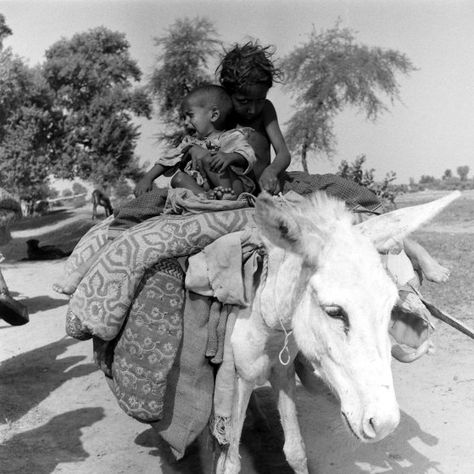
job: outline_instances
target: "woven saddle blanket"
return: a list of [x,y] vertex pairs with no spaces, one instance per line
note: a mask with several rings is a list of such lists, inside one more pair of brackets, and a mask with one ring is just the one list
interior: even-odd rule
[[70,300],[66,320],[66,331],[70,336],[83,340],[93,337],[95,361],[107,376],[109,385],[122,409],[130,416],[140,421],[150,423],[170,445],[177,458],[183,455],[186,448],[204,428],[210,416],[214,383],[213,369],[205,355],[208,334],[207,324],[211,299],[203,297],[187,297],[184,288],[184,272],[175,257],[193,255],[221,236],[254,226],[252,207],[234,210],[182,216],[163,215],[150,219],[123,232],[111,243],[106,239],[111,218],[95,226],[81,239],[66,263],[66,273],[71,273],[98,252],[102,252],[86,274]]

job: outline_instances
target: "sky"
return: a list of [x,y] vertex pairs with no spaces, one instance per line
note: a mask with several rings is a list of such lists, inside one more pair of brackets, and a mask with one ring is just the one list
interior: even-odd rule
[[[367,121],[364,115],[354,110],[345,110],[336,120],[337,151],[331,162],[322,156],[312,161],[311,171],[317,173],[334,172],[342,159],[351,162],[362,153],[367,156],[367,168],[375,168],[377,180],[390,171],[396,171],[399,183],[407,183],[411,176],[417,181],[422,174],[439,177],[449,168],[455,175],[457,166],[468,165],[474,175],[474,2],[470,0],[244,0],[21,0],[0,0],[0,9],[13,33],[4,43],[32,66],[44,61],[44,53],[54,42],[102,25],[114,31],[125,33],[130,45],[130,54],[137,62],[147,81],[159,52],[152,39],[166,35],[169,27],[179,18],[206,17],[212,22],[225,46],[253,38],[276,47],[276,58],[285,56],[295,47],[306,41],[313,28],[318,32],[333,27],[339,19],[341,26],[353,30],[359,43],[397,50],[407,55],[418,70],[407,76],[398,76],[401,101],[394,104],[387,103],[389,110],[374,122]],[[153,163],[159,151],[156,135],[158,124],[156,118],[151,121],[141,121],[141,135],[136,151],[143,163]],[[270,91],[269,98],[274,102],[282,129],[291,115],[293,99],[277,86]]]

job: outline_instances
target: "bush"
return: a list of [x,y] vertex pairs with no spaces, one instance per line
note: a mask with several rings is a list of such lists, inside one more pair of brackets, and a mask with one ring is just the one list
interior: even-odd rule
[[72,185],[72,190],[74,195],[79,194],[87,194],[87,188],[81,184],[77,182],[74,182]]
[[59,191],[53,188],[49,188],[47,197],[50,199],[54,199],[58,197],[59,195]]
[[411,182],[409,188],[409,192],[422,191],[426,189],[433,190],[441,190],[445,191],[462,190],[474,189],[474,180],[469,180],[463,181],[457,177],[446,178],[442,180],[426,180],[427,176],[422,176],[418,184]]
[[382,182],[376,182],[374,178],[374,173],[375,169],[362,169],[366,159],[365,155],[359,155],[353,163],[349,164],[346,160],[341,161],[337,174],[344,178],[351,180],[362,186],[365,186],[377,195],[385,208],[391,209],[395,207],[395,200],[398,194],[402,192],[400,188],[391,184],[396,178],[396,173],[392,171],[385,176]]
[[81,196],[81,197],[74,198],[72,204],[73,207],[76,208],[82,207],[86,205],[86,201],[85,196]]
[[122,206],[134,198],[133,189],[128,182],[124,179],[121,180],[113,187],[114,201],[113,205],[116,209]]
[[119,200],[123,200],[127,198],[133,194],[133,190],[126,180],[122,179],[123,180],[118,181],[113,190],[115,197]]

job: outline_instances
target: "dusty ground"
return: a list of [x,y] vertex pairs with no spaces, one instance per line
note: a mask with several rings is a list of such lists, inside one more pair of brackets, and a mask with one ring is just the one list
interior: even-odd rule
[[[37,474],[58,473],[110,474],[115,473],[207,473],[207,462],[198,445],[193,446],[187,459],[179,464],[171,463],[158,439],[148,426],[127,417],[118,407],[102,376],[92,362],[90,342],[79,342],[65,336],[64,319],[67,300],[51,290],[51,285],[61,274],[64,261],[32,262],[10,261],[1,266],[11,291],[29,307],[32,319],[28,325],[16,328],[0,323],[0,472]],[[408,366],[393,361],[394,380],[402,415],[400,426],[391,436],[376,445],[358,445],[347,433],[339,417],[337,403],[323,386],[318,396],[310,395],[300,386],[298,390],[298,408],[312,474],[349,474],[372,473],[419,474],[469,474],[474,472],[474,458],[472,454],[474,413],[474,341],[439,322],[436,338],[437,351]],[[442,261],[454,270],[448,285],[427,285],[425,295],[466,323],[474,327],[474,249],[474,195],[468,194],[417,237]],[[269,390],[262,387],[259,394],[275,427],[273,432],[260,432],[250,428],[245,431],[241,448],[244,474],[283,474],[291,472],[281,456],[281,437]],[[21,258],[20,244],[28,232],[16,236],[11,255]],[[403,201],[427,200],[427,194],[416,197],[408,196]]]

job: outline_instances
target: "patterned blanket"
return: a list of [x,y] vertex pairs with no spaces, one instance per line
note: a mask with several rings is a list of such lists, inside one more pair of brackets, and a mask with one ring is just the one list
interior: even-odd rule
[[181,344],[183,325],[183,312],[185,297],[183,283],[185,274],[176,259],[163,259],[147,271],[139,285],[121,334],[115,346],[111,371],[113,383],[113,391],[122,409],[131,416],[142,421],[158,420],[162,416],[167,377],[173,365],[178,350]]
[[[148,268],[152,267],[162,259],[188,256],[196,253],[222,235],[239,230],[253,220],[253,209],[248,208],[220,212],[182,216],[163,215],[148,220],[125,231],[113,241],[100,258],[95,261],[71,298],[68,309],[69,319],[80,322],[82,330],[103,340],[112,340],[118,335],[123,325],[139,284]],[[107,242],[105,227],[90,233],[91,243],[80,241],[78,253],[85,253],[84,258],[80,255],[71,256],[76,263],[87,260],[87,256],[102,242]]]

